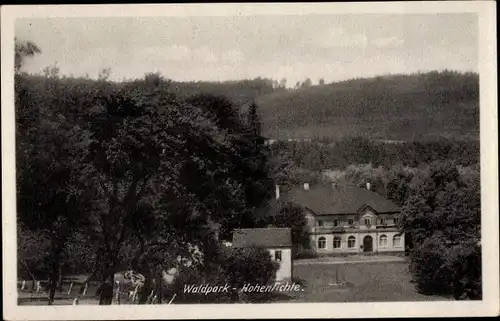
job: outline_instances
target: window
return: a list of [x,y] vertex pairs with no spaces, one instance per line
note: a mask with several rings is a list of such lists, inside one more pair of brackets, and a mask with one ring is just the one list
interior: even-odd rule
[[379,221],[380,221],[380,225],[382,225],[386,224],[386,219],[383,217],[381,217]]
[[350,248],[354,248],[356,244],[355,237],[353,236],[349,236],[348,241],[348,247]]
[[320,237],[318,240],[318,249],[326,249],[326,238],[324,237]]
[[368,218],[366,218],[364,219],[364,223],[366,226],[370,226],[371,224],[371,220]]
[[275,259],[276,261],[280,261],[281,263],[282,259],[282,251],[280,250],[276,250],[275,253]]
[[335,238],[334,236],[333,243],[333,247],[337,249],[340,248],[341,248],[341,238],[336,236]]
[[401,247],[401,235],[397,234],[395,236],[394,234],[393,241],[393,246],[396,247]]
[[320,220],[318,220],[317,223],[319,227],[325,226],[324,225],[324,221]]
[[339,226],[340,224],[338,219],[335,219],[333,223],[335,227]]
[[382,249],[383,248],[387,247],[387,237],[386,235],[382,235],[380,236],[379,245]]
[[354,225],[354,219],[350,218],[348,220],[348,225],[351,225],[349,226]]
[[394,217],[394,224],[398,224],[399,222],[399,217]]

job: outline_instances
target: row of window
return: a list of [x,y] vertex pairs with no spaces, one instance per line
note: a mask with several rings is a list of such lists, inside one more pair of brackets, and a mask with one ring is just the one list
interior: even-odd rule
[[[387,223],[387,222],[386,218],[379,218],[377,223],[382,225]],[[337,219],[336,218],[333,222],[333,226],[335,226],[336,227],[341,225],[341,220]],[[364,220],[364,224],[367,226],[371,226],[371,219],[369,218],[365,218]],[[350,218],[349,218],[347,223],[349,226],[354,225],[354,219]],[[324,221],[320,220],[318,220],[317,223],[319,227],[325,226],[324,225]],[[398,224],[399,220],[396,216],[393,220],[394,222],[394,224]]]
[[[319,237],[318,240],[318,249],[325,249],[327,248],[326,239],[325,237]],[[385,235],[381,235],[379,239],[379,248],[383,248],[387,247],[387,236]],[[355,236],[350,236],[349,235],[347,244],[348,248],[355,248],[356,246],[356,240]],[[396,247],[400,247],[401,245],[401,235],[397,234],[393,236],[393,246]],[[333,248],[337,249],[341,248],[341,238],[337,236],[333,238]]]

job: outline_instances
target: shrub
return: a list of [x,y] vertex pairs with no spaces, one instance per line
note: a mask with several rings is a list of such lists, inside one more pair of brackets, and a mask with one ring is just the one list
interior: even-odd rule
[[445,262],[445,256],[444,254],[447,250],[445,244],[445,240],[440,237],[432,237],[425,240],[421,245],[414,248],[411,259],[410,270],[419,291],[425,294],[446,294],[450,283],[450,272]]
[[470,242],[456,245],[451,248],[446,252],[447,264],[450,268],[451,272],[450,276],[452,293],[455,299],[465,299],[480,300],[482,296],[481,267],[481,247],[478,245]]
[[[278,267],[277,263],[273,262],[267,249],[254,247],[256,248],[233,249],[229,248],[219,251],[217,259],[202,266],[186,268],[181,269],[173,285],[164,293],[166,297],[171,297],[175,292],[177,295],[175,301],[187,303],[232,302],[242,301],[257,302],[268,301],[272,299],[272,293],[243,293],[238,291],[246,284],[257,285],[266,285],[271,283],[275,278],[276,272]],[[229,284],[229,288],[228,292],[206,293],[193,293],[185,292],[186,286],[201,286],[205,285],[214,286],[222,286]]]
[[303,250],[298,252],[296,256],[296,259],[301,259],[316,258],[319,256],[316,250],[314,249],[305,249]]
[[[235,249],[231,251],[227,257],[227,262],[225,266],[225,272],[227,276],[228,283],[233,287],[240,290],[245,284],[258,285],[267,285],[274,281],[278,267],[277,263],[272,261],[270,253],[267,249],[258,247],[252,247],[254,248]],[[251,292],[249,293],[239,293],[239,299],[245,301],[256,302],[269,301],[272,297],[272,293],[268,292],[261,293],[257,292]]]
[[472,242],[464,242],[456,244],[452,244],[440,235],[434,235],[413,249],[410,266],[410,270],[419,291],[425,294],[453,295],[454,299],[481,299],[481,247]]

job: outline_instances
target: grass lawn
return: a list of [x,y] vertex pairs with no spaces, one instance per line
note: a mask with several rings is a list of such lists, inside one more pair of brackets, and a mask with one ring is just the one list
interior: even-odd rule
[[[290,302],[365,302],[384,301],[388,302],[401,301],[429,301],[450,300],[446,298],[437,296],[428,296],[418,293],[411,279],[406,262],[384,262],[376,263],[369,262],[357,264],[321,265],[300,265],[294,267],[294,277],[303,280],[305,284],[304,292],[287,293],[292,295]],[[339,280],[351,283],[351,286],[343,287],[338,287],[329,284],[334,284],[336,279],[336,268],[338,268]]]

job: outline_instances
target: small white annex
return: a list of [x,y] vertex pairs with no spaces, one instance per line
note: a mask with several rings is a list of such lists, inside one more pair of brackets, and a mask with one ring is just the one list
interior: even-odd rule
[[279,267],[276,273],[276,281],[291,280],[293,267],[292,249],[291,230],[290,228],[273,228],[268,228],[238,229],[233,231],[233,239],[232,246],[236,248],[263,247],[267,249],[275,262],[279,263]]

